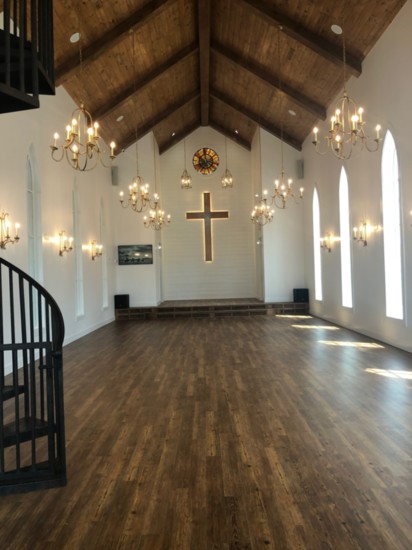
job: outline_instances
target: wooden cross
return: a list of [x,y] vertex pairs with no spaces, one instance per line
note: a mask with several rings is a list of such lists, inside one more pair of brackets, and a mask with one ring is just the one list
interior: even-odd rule
[[212,248],[212,230],[211,221],[214,219],[226,219],[230,216],[228,211],[211,211],[211,192],[203,192],[203,211],[195,212],[186,212],[186,220],[204,220],[204,233],[205,255],[205,261],[210,263],[213,259]]

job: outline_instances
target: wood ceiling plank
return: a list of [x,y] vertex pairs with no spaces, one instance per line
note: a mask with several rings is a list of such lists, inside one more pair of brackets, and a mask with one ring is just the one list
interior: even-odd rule
[[211,25],[210,0],[198,0],[198,18],[199,40],[199,59],[200,83],[201,105],[201,123],[203,126],[207,126],[209,122],[209,112],[210,108],[209,103],[210,73],[210,33]]
[[119,107],[136,93],[140,93],[147,87],[154,84],[160,77],[164,76],[164,73],[172,69],[174,66],[183,61],[198,51],[197,43],[193,43],[184,48],[166,61],[143,78],[139,80],[139,83],[135,86],[133,85],[123,90],[107,104],[95,111],[94,116],[98,119],[104,118]]
[[[281,13],[276,8],[265,3],[261,0],[241,0],[271,24],[281,26],[283,32],[324,58],[339,66],[342,66],[342,48],[318,35]],[[348,73],[357,77],[360,76],[362,70],[360,58],[346,51],[346,63]]]
[[178,132],[167,141],[160,145],[159,146],[159,154],[162,154],[176,144],[183,140],[200,126],[200,120],[192,123],[179,132]]
[[140,139],[152,130],[158,124],[178,110],[196,99],[200,97],[200,91],[196,89],[175,103],[169,106],[163,111],[157,114],[150,120],[138,128],[134,133],[129,135],[123,142],[120,148],[122,149],[126,149],[137,140]]
[[243,57],[236,53],[231,49],[221,44],[213,42],[211,47],[213,51],[215,51],[233,63],[241,67],[256,77],[259,78],[276,90],[280,90],[292,99],[297,104],[304,109],[319,118],[325,120],[327,115],[326,110],[323,106],[319,104],[299,91],[289,86],[283,82],[280,88],[279,78],[274,76],[267,71],[251,61],[246,61]]
[[[165,10],[168,6],[177,0],[152,0],[140,9],[133,13],[119,24],[101,36],[95,41],[84,49],[82,53],[82,63],[83,69],[90,62],[97,58],[106,51],[124,39],[128,32],[132,29],[136,30],[149,22],[154,17],[158,15]],[[61,85],[78,69],[79,63],[79,58],[77,54],[71,57],[60,66],[56,68],[55,75],[56,85]]]
[[250,151],[251,149],[251,143],[243,138],[239,135],[234,133],[225,127],[218,123],[213,120],[210,120],[210,126],[218,132],[234,142]]
[[281,129],[268,121],[268,120],[247,108],[243,105],[235,101],[230,97],[216,90],[211,89],[211,96],[224,103],[253,121],[267,131],[280,139],[284,138],[283,141],[299,151],[301,151],[301,142],[294,138],[294,137],[283,131],[283,136]]

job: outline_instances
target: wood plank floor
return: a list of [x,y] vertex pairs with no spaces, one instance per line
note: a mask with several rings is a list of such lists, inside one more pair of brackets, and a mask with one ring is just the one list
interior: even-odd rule
[[323,549],[399,550],[412,548],[412,382],[411,355],[313,318],[259,317],[215,318],[113,323],[64,348],[68,487],[0,498],[0,546],[2,550],[181,549]]

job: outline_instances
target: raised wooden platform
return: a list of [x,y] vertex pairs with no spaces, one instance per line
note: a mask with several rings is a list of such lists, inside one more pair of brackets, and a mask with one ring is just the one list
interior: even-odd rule
[[251,315],[298,314],[296,315],[309,313],[309,304],[300,302],[285,302],[267,303],[254,299],[226,299],[222,300],[209,300],[165,301],[157,307],[132,307],[115,310],[115,316],[116,320],[157,319],[166,318],[190,317],[193,318],[206,318]]

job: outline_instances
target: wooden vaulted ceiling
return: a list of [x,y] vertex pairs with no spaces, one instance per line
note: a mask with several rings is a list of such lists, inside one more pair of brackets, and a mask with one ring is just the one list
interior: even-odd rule
[[[54,1],[54,22],[56,85],[63,85],[76,103],[83,103],[100,125],[106,142],[114,140],[119,150],[125,149],[150,131],[154,132],[161,153],[199,127],[209,125],[248,149],[258,125],[279,138],[283,127],[283,140],[299,150],[304,140],[318,121],[326,118],[326,110],[343,86],[342,38],[331,31],[331,24],[343,25],[345,33],[347,75],[361,75],[363,60],[407,0],[74,0]],[[76,32],[82,33],[80,43],[72,44],[69,37]]]

